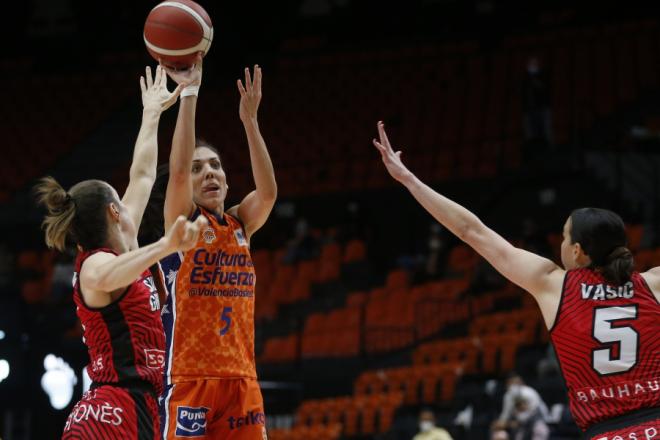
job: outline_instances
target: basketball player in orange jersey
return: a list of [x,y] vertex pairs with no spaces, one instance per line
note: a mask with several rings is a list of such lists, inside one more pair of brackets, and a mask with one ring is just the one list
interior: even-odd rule
[[162,315],[166,336],[167,357],[166,366],[166,388],[161,403],[161,421],[164,439],[189,438],[263,440],[266,436],[263,401],[256,377],[254,350],[254,327],[255,273],[249,250],[250,237],[265,223],[276,200],[277,188],[272,164],[257,122],[257,113],[261,97],[262,70],[255,65],[253,82],[249,69],[245,69],[245,85],[239,80],[237,84],[240,95],[239,115],[247,135],[255,187],[237,206],[226,209],[227,179],[217,150],[206,143],[196,143],[194,123],[198,89],[201,83],[201,58],[196,67],[185,72],[168,72],[176,82],[193,84],[183,91],[169,164],[170,171],[164,207],[165,231],[169,230],[177,216],[183,215],[192,220],[201,216],[208,218],[209,226],[203,231],[195,249],[175,254],[160,261],[168,290],[168,298]]
[[43,223],[47,246],[63,251],[70,242],[78,248],[74,272],[73,297],[84,332],[84,340],[91,360],[86,370],[93,382],[90,389],[73,408],[64,427],[62,439],[158,439],[160,433],[156,399],[162,391],[165,341],[156,286],[147,268],[171,252],[188,250],[196,243],[200,230],[208,226],[204,218],[192,223],[179,216],[166,236],[143,248],[137,248],[137,232],[156,174],[158,125],[161,113],[175,102],[182,87],[171,93],[166,88],[166,72],[159,66],[153,80],[150,69],[146,68],[146,78],[141,78],[143,109],[142,125],[135,146],[128,187],[121,200],[113,187],[101,180],[86,180],[75,185],[67,191],[53,178],[45,177],[36,188],[39,200],[48,211]]
[[660,268],[655,268],[641,274],[633,270],[633,258],[626,246],[625,228],[620,216],[610,211],[593,208],[575,209],[564,224],[561,251],[562,268],[546,258],[515,247],[485,225],[470,211],[432,190],[407,169],[401,159],[401,152],[394,152],[387,137],[383,124],[378,122],[379,140],[373,140],[390,175],[405,186],[422,206],[455,235],[473,248],[504,276],[533,295],[539,306],[551,336],[567,387],[571,412],[585,439],[602,440],[634,440],[660,438]]

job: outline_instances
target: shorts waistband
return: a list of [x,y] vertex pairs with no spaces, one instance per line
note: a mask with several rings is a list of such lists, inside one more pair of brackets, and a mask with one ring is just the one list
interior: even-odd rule
[[653,407],[651,408],[644,408],[632,411],[623,415],[609,419],[591,426],[585,432],[585,438],[590,438],[614,430],[620,429],[640,423],[653,420],[660,418],[660,407]]

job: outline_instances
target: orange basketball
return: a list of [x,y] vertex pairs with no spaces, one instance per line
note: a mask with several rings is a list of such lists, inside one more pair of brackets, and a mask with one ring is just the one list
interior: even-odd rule
[[206,55],[211,45],[213,37],[213,27],[210,17],[204,9],[192,0],[177,0],[175,1],[163,1],[152,9],[146,20],[144,28],[144,39],[147,49],[153,58],[161,61],[166,66],[178,69],[183,69],[192,65],[198,51]]

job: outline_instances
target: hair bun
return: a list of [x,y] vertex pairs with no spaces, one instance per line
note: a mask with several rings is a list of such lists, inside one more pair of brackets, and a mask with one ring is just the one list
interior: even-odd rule
[[631,252],[627,247],[623,246],[619,246],[609,253],[607,257],[607,261],[608,263],[618,259],[625,258],[625,259],[632,258],[632,254]]

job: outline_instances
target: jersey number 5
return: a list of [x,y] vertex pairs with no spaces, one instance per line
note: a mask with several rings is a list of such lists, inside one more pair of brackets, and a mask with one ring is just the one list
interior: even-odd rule
[[232,311],[232,307],[224,307],[221,315],[220,320],[225,323],[223,327],[220,331],[220,335],[223,336],[229,331],[231,324],[231,318],[230,314]]
[[[637,362],[639,335],[630,325],[617,325],[617,321],[637,319],[637,305],[625,306],[603,307],[594,309],[593,328],[593,337],[608,348],[594,349],[592,353],[592,368],[601,375],[607,375],[627,372],[633,368]],[[616,347],[618,352],[615,356]]]

